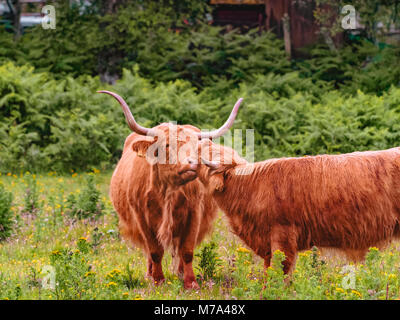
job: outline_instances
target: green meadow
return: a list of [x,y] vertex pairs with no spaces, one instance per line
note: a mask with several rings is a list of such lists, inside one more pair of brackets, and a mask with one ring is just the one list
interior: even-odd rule
[[119,237],[118,218],[109,200],[108,191],[111,172],[101,172],[94,168],[89,174],[74,173],[59,175],[55,172],[36,175],[28,173],[20,174],[7,173],[0,176],[3,193],[11,192],[13,199],[10,207],[12,230],[10,236],[0,243],[0,299],[41,299],[45,300],[68,299],[283,299],[400,299],[399,280],[400,252],[397,244],[393,244],[383,251],[376,248],[371,248],[364,262],[355,264],[349,262],[337,253],[323,252],[316,248],[299,254],[294,272],[287,280],[283,274],[281,262],[284,258],[283,252],[275,252],[272,265],[264,272],[263,261],[246,248],[237,237],[232,234],[222,212],[216,220],[213,233],[197,248],[194,263],[195,271],[201,290],[184,290],[182,281],[174,272],[170,253],[166,254],[163,261],[166,280],[162,285],[156,285],[146,277],[146,260],[140,249],[132,247]]

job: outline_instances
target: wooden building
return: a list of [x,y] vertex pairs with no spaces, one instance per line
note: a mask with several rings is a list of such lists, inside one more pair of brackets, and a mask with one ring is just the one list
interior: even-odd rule
[[[319,28],[314,18],[313,12],[315,9],[315,2],[311,0],[214,0],[210,0],[210,4],[214,6],[214,11],[213,16],[215,25],[231,25],[235,27],[246,25],[249,27],[271,30],[279,37],[285,38],[285,28],[290,39],[285,39],[291,49],[297,49],[316,42],[320,36],[319,32]],[[288,18],[285,26],[285,14]]]

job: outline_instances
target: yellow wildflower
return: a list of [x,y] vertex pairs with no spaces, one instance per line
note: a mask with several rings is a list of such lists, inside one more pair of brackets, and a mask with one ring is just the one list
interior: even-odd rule
[[112,282],[107,283],[106,286],[108,287],[112,286],[116,287],[118,285],[116,283],[111,281]]
[[361,293],[355,290],[351,290],[351,292],[361,298],[362,297]]
[[60,251],[58,250],[53,250],[51,254],[54,255],[59,255],[60,253]]
[[89,271],[85,273],[85,277],[87,277],[91,275],[94,275],[96,273],[93,271]]

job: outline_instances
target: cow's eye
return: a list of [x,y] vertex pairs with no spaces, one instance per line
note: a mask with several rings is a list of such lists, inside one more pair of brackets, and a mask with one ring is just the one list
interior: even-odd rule
[[169,148],[169,144],[166,144],[166,148]]

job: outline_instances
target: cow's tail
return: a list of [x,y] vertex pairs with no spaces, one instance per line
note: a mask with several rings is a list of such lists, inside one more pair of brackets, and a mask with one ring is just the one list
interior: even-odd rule
[[173,192],[167,192],[165,199],[165,203],[163,208],[162,217],[162,222],[158,231],[158,239],[161,244],[165,250],[169,249],[171,247],[172,243],[173,224],[174,194]]

